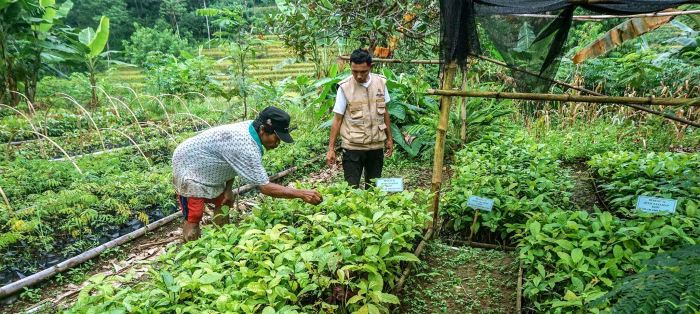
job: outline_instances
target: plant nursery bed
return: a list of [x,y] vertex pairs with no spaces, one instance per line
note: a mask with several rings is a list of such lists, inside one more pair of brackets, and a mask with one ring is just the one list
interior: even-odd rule
[[467,247],[453,247],[437,241],[428,245],[427,249],[422,256],[414,274],[408,279],[406,286],[411,289],[404,289],[400,297],[401,305],[394,313],[516,313],[518,270],[518,262],[515,254],[500,251]]

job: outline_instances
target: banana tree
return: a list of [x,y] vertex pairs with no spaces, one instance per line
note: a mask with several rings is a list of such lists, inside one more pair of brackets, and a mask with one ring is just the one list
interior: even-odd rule
[[109,37],[109,18],[103,15],[96,30],[89,27],[82,30],[78,33],[78,40],[73,42],[75,50],[70,57],[75,61],[83,63],[87,66],[92,95],[90,105],[95,107],[98,103],[97,90],[97,83],[96,76],[99,66],[105,63],[121,63],[114,60],[106,60],[107,56],[113,51],[104,51]]

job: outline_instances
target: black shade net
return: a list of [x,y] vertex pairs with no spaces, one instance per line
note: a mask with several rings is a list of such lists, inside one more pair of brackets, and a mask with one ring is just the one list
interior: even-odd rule
[[[551,87],[551,79],[556,75],[572,23],[574,11],[578,6],[594,12],[613,15],[621,15],[654,12],[692,2],[672,0],[640,0],[606,1],[608,3],[588,4],[582,1],[548,0],[441,0],[441,59],[447,63],[455,61],[461,66],[465,66],[468,56],[482,54],[477,25],[481,26],[501,57],[507,64],[539,74],[540,78],[515,71],[511,72],[520,91],[540,92],[547,90]],[[512,14],[532,14],[534,13],[557,15],[554,19],[512,16]]]

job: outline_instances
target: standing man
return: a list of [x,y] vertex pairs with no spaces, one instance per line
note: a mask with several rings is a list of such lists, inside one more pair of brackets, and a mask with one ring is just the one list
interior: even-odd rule
[[268,150],[276,148],[281,140],[288,143],[294,143],[289,133],[290,116],[282,110],[272,106],[264,109],[254,121],[247,121],[211,128],[181,143],[175,150],[172,161],[173,169],[173,181],[177,194],[179,204],[185,219],[183,226],[183,238],[185,242],[199,238],[201,232],[199,224],[202,218],[205,204],[213,204],[215,225],[226,223],[227,218],[220,219],[222,205],[232,206],[234,201],[232,189],[233,179],[237,175],[248,182],[257,185],[262,194],[279,198],[298,198],[308,203],[319,204],[322,200],[321,196],[316,190],[302,190],[290,188],[270,182],[262,163],[263,147]]
[[342,140],[343,155],[342,162],[345,180],[352,186],[358,188],[363,171],[365,179],[365,187],[371,186],[370,180],[381,177],[384,157],[390,157],[393,152],[393,142],[387,105],[390,99],[386,86],[386,77],[370,73],[372,66],[372,59],[367,50],[357,49],[350,55],[350,64],[352,75],[340,82],[333,110],[334,114],[330,134],[330,140],[326,160],[329,167],[336,162],[335,144],[339,132]]

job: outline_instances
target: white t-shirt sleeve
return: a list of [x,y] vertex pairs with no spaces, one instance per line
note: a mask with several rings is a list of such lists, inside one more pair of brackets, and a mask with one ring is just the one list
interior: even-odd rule
[[385,83],[384,89],[385,93],[384,92],[385,103],[389,103],[391,99],[389,93],[388,89],[387,88]]
[[345,113],[347,105],[347,100],[343,93],[341,88],[339,87],[337,91],[334,108],[333,107],[333,112],[342,115]]

